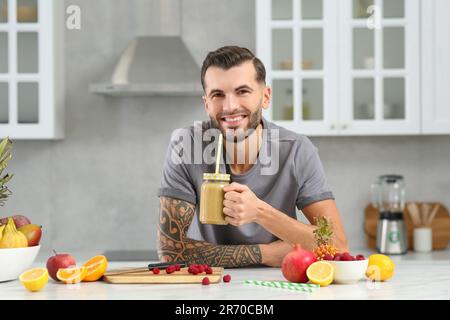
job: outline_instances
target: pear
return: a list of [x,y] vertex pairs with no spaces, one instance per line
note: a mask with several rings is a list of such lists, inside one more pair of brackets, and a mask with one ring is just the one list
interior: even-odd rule
[[4,228],[2,236],[0,242],[0,248],[16,248],[27,247],[28,245],[28,241],[25,235],[17,230],[13,219],[9,217],[6,227]]

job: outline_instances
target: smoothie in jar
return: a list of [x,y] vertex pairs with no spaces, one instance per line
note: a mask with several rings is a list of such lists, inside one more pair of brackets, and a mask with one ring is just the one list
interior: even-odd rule
[[224,191],[223,190],[224,186],[228,185],[230,181],[230,174],[221,174],[205,173],[203,176],[204,181],[201,188],[200,211],[200,215],[199,215],[201,223],[206,224],[211,224],[224,225],[228,224],[225,219],[225,216],[223,212]]

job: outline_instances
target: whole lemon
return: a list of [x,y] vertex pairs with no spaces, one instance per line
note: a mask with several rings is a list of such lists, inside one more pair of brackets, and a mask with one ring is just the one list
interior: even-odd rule
[[382,254],[374,254],[369,257],[368,266],[366,272],[366,276],[370,279],[374,281],[385,281],[389,279],[393,276],[395,265],[391,259],[387,256]]

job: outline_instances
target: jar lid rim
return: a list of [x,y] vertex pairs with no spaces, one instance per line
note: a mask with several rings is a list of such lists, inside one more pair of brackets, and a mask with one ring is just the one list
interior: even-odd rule
[[204,173],[203,175],[203,179],[206,180],[220,180],[229,181],[230,179],[230,174],[224,174],[208,173]]

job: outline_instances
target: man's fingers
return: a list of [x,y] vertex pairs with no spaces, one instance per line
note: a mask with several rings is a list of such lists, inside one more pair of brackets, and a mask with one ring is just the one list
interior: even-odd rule
[[226,218],[225,216],[225,221],[226,221],[230,224],[234,226],[239,226],[239,224],[237,220],[231,217],[227,216]]
[[225,207],[224,206],[223,213],[228,217],[233,217],[233,218],[235,217],[235,213],[232,209]]
[[224,196],[225,199],[237,202],[241,200],[240,195],[238,192],[234,191],[228,191],[230,192],[226,192]]
[[230,184],[225,186],[224,188],[224,192],[235,191],[239,192],[243,192],[249,189],[248,188],[246,185],[243,185],[241,184],[234,182]]
[[230,200],[226,200],[226,198],[223,202],[224,207],[227,208],[233,209],[235,205],[235,202]]

